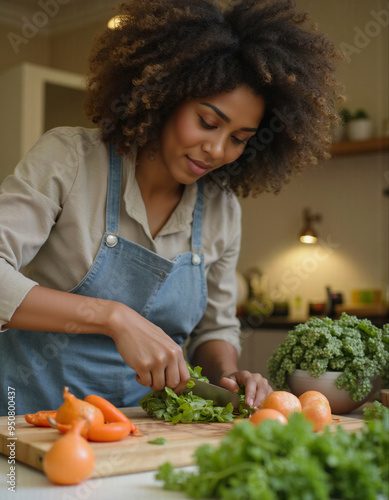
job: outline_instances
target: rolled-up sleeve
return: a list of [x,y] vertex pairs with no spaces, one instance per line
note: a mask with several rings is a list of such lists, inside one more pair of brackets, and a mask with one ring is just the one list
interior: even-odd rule
[[19,270],[29,264],[49,236],[51,230],[61,212],[62,206],[74,179],[77,164],[67,145],[59,140],[55,133],[48,132],[40,140],[18,164],[13,175],[8,176],[0,186],[0,332],[9,320],[26,295],[37,283],[24,275]]
[[240,323],[236,315],[237,288],[236,283],[236,266],[240,250],[241,234],[241,207],[235,197],[229,203],[228,213],[223,215],[224,223],[218,220],[214,223],[225,225],[223,232],[225,239],[223,246],[219,241],[215,243],[216,252],[220,253],[207,270],[207,282],[208,294],[206,310],[200,322],[192,333],[186,348],[187,356],[190,361],[195,351],[201,344],[213,340],[222,340],[231,344],[235,347],[239,356],[241,352],[240,337]]

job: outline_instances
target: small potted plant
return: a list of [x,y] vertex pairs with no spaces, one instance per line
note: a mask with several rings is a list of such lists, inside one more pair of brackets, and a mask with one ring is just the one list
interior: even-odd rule
[[[362,109],[358,109],[352,114],[348,112],[350,114],[343,113],[347,120],[345,123],[346,125],[346,133],[349,140],[362,140],[371,138],[373,133],[373,123],[370,117],[366,111]],[[346,112],[348,110],[343,110]]]
[[307,322],[299,324],[287,334],[285,341],[280,344],[269,360],[268,371],[271,384],[276,390],[289,390],[298,396],[308,390],[318,390],[328,397],[333,413],[347,413],[360,406],[378,390],[380,382],[380,375],[389,369],[389,324],[380,329],[366,319],[362,319],[342,313],[339,319],[311,317]]

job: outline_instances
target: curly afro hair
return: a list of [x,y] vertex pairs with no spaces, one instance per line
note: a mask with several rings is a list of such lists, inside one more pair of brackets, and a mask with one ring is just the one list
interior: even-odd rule
[[266,112],[256,135],[249,142],[240,158],[233,164],[225,165],[209,175],[225,189],[243,197],[266,191],[279,192],[282,184],[289,181],[291,174],[328,157],[331,143],[330,124],[337,120],[336,105],[342,98],[342,87],[335,77],[336,61],[340,56],[333,43],[308,23],[308,14],[297,12],[292,0],[228,0],[224,9],[211,0],[133,0],[119,5],[120,23],[116,29],[107,29],[96,39],[91,53],[85,107],[88,117],[100,127],[103,141],[114,143],[119,154],[127,155],[135,145],[140,146],[157,139],[165,121],[177,106],[188,99],[210,96],[235,89],[242,84],[249,85],[255,93],[265,96]]

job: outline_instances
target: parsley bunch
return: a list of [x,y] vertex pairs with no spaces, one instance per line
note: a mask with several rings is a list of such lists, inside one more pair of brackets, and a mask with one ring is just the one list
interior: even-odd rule
[[377,500],[379,494],[387,495],[389,491],[389,414],[382,420],[369,421],[359,433],[349,433],[339,426],[334,433],[327,428],[323,433],[314,433],[312,426],[301,413],[293,413],[285,426],[271,419],[255,426],[248,421],[237,423],[225,436],[218,447],[203,444],[195,451],[196,471],[177,470],[168,462],[160,466],[156,478],[163,481],[165,489],[184,491],[190,498],[214,498],[226,500],[327,500],[331,498]]
[[[386,408],[383,404],[378,401],[374,401],[373,405],[372,406],[363,408],[363,413],[366,420],[380,419],[387,418],[389,417],[389,408]],[[387,415],[387,417],[384,416]]]
[[284,342],[280,344],[269,360],[268,365],[269,377],[274,386],[279,390],[288,389],[287,380],[287,375],[292,373],[297,369],[307,371],[311,377],[318,378],[327,371],[339,371],[343,372],[337,379],[335,384],[338,389],[346,389],[354,401],[360,401],[368,395],[372,388],[370,379],[388,370],[389,350],[389,325],[385,325],[383,329],[379,329],[366,319],[362,319],[342,313],[340,319],[334,320],[327,318],[311,318],[306,322],[298,325],[288,333]]

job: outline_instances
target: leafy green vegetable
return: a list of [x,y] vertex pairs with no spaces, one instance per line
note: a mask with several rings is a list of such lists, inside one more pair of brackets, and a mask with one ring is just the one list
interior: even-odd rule
[[[389,390],[389,359],[385,367],[381,373],[381,388],[388,388]],[[385,324],[384,326],[383,324],[384,337],[384,341],[386,344],[386,348],[389,352],[389,324]]]
[[288,390],[287,375],[292,373],[297,369],[307,371],[311,377],[317,378],[327,371],[343,371],[334,384],[339,389],[346,389],[354,401],[360,401],[368,395],[372,388],[370,378],[375,377],[388,368],[389,356],[389,328],[379,329],[366,319],[362,319],[342,313],[340,319],[321,318],[313,317],[306,322],[298,325],[288,333],[284,342],[280,344],[269,360],[268,365],[269,379],[278,390]]
[[213,406],[213,402],[196,396],[190,392],[186,394],[177,395],[170,388],[166,387],[161,391],[156,391],[145,396],[139,403],[142,408],[146,410],[149,415],[153,415],[160,420],[165,420],[175,424],[179,422],[185,423],[217,421],[222,422],[233,422],[233,407],[231,403],[224,407]]
[[[205,382],[209,383],[209,382],[208,378],[203,375],[202,374],[202,367],[198,366],[197,366],[193,368],[188,364],[187,365],[188,369],[191,377],[199,380]],[[193,384],[192,386],[192,388],[194,384],[195,383],[191,382]]]
[[[150,415],[154,416],[160,420],[165,420],[175,424],[179,422],[185,423],[218,421],[216,422],[233,422],[234,418],[238,417],[242,418],[249,415],[249,410],[246,406],[244,399],[244,392],[240,391],[239,395],[240,399],[239,415],[233,415],[234,408],[230,402],[226,407],[215,406],[211,400],[206,400],[193,394],[192,391],[178,396],[175,392],[166,386],[163,390],[150,393],[139,401],[140,406]],[[210,382],[207,378],[201,374],[202,368],[198,366],[192,369],[189,365],[188,368],[192,377],[205,382]],[[187,385],[188,389],[192,388],[194,384],[190,379]]]
[[388,495],[389,473],[387,465],[389,461],[389,418],[367,422],[364,428],[358,433],[348,433],[338,426],[335,433],[327,429],[322,433],[314,433],[311,424],[299,413],[293,413],[289,419],[288,424],[282,425],[276,421],[269,420],[255,427],[248,420],[237,423],[225,436],[218,447],[203,445],[195,451],[196,471],[175,470],[168,461],[159,468],[156,478],[164,482],[164,489],[184,491],[190,498],[214,498],[226,500],[327,500],[331,498],[377,500],[377,494]]
[[162,437],[159,437],[153,440],[149,440],[148,443],[153,444],[159,445],[163,445],[167,443],[167,441],[166,439]]
[[384,418],[384,414],[387,414],[389,417],[389,408],[387,408],[381,403],[377,401],[374,401],[373,405],[370,407],[363,408],[363,411],[365,420],[382,419]]

